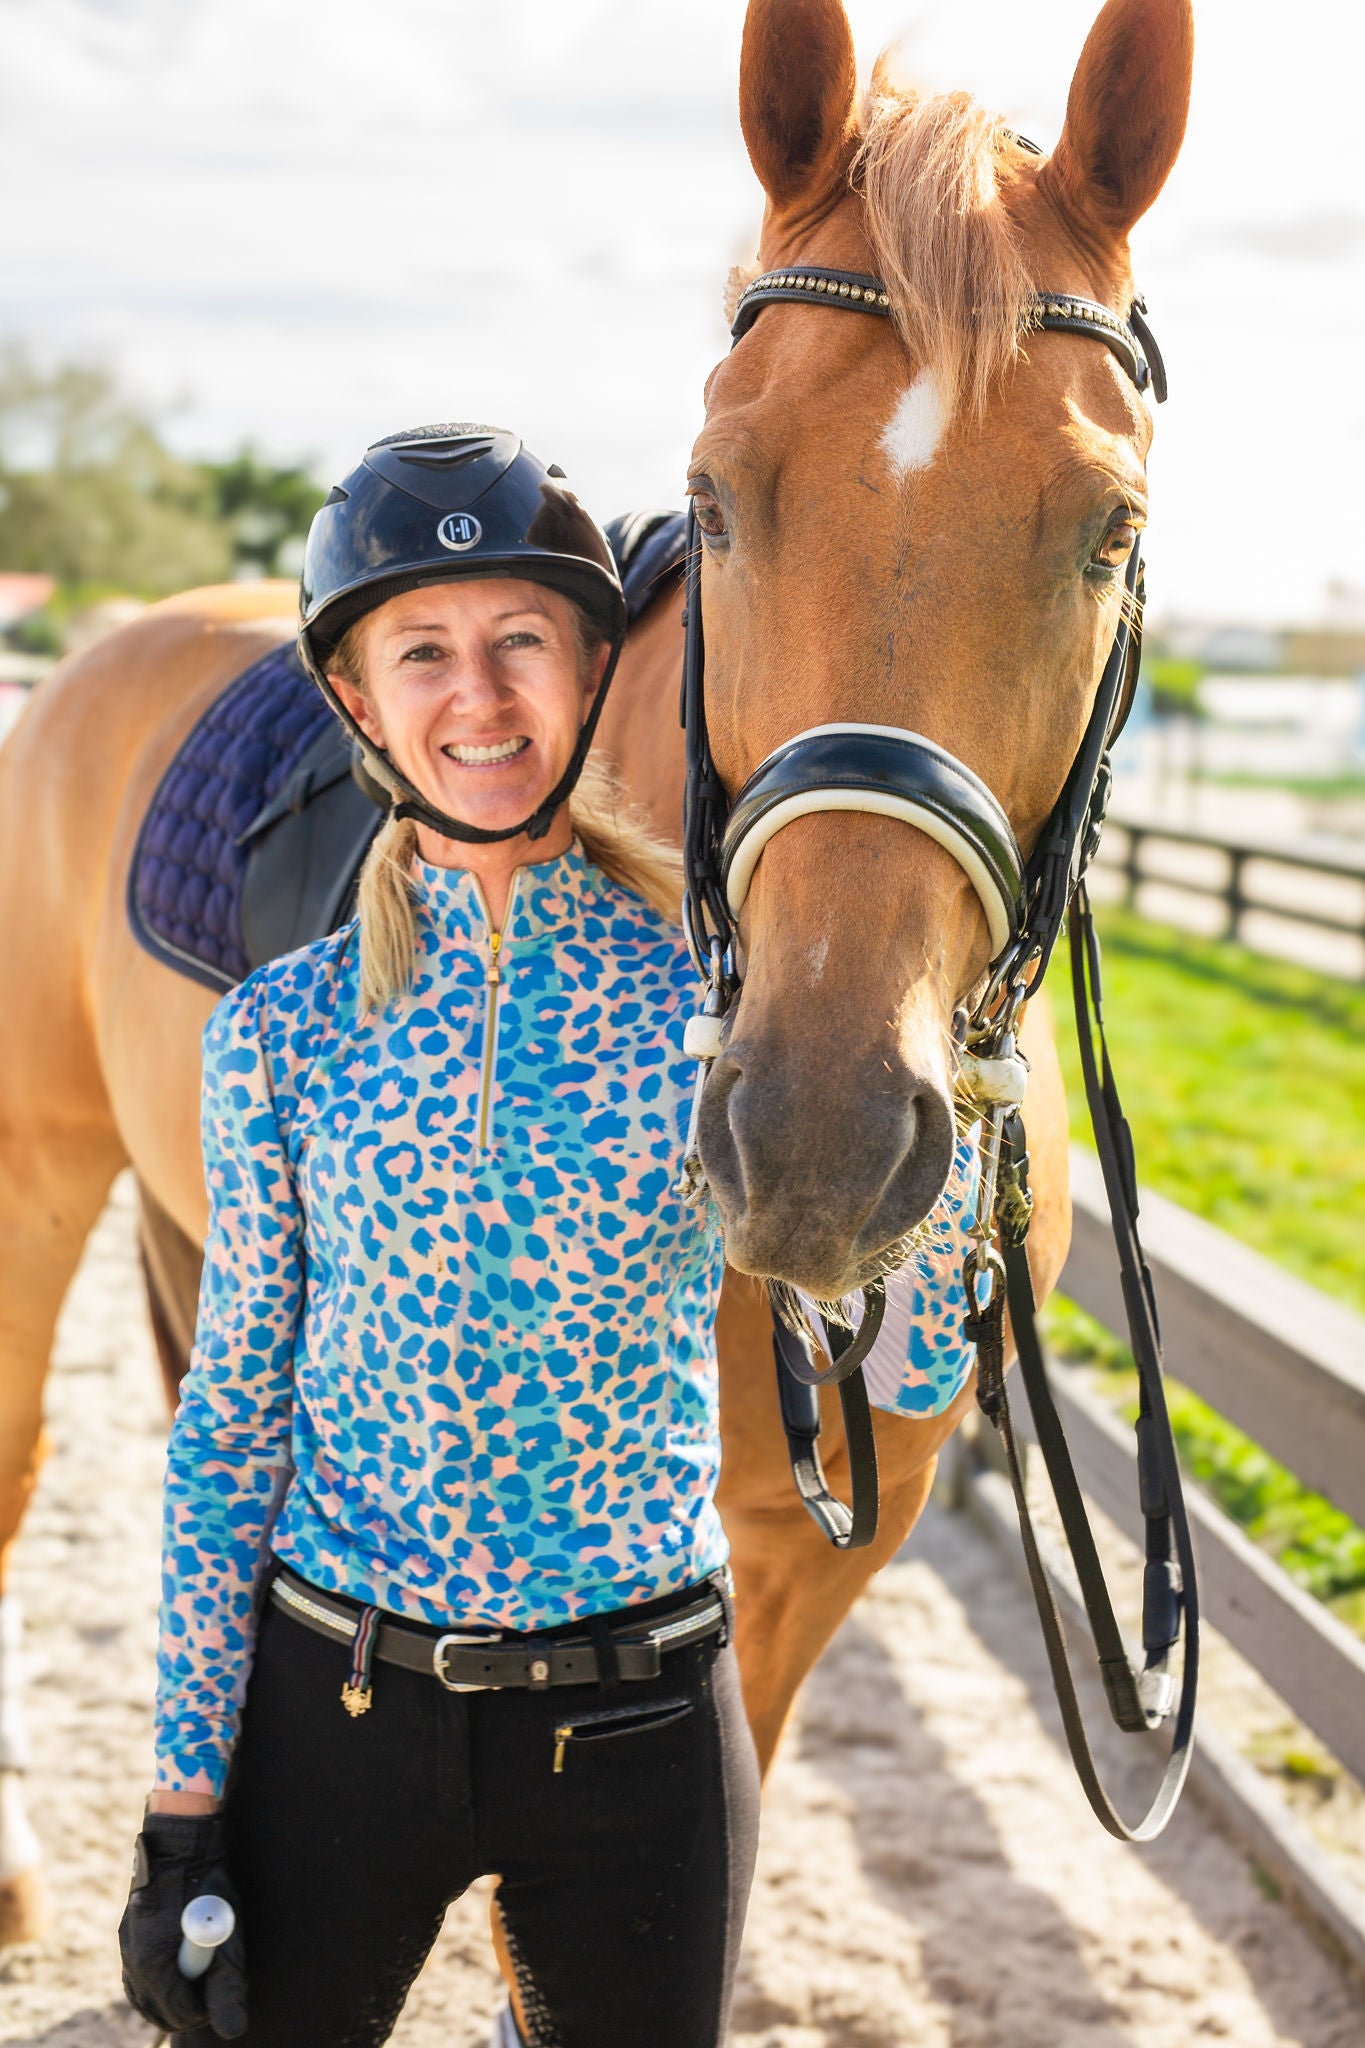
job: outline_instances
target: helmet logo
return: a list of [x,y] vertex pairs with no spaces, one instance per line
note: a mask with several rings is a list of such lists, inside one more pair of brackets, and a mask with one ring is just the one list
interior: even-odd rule
[[467,551],[478,543],[482,534],[481,524],[474,516],[466,512],[446,514],[437,527],[437,538],[441,545],[452,551],[459,552]]

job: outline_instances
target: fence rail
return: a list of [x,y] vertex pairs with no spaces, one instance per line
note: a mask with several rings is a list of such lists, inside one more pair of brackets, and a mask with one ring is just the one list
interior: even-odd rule
[[1365,855],[1304,851],[1228,838],[1196,829],[1114,816],[1105,827],[1094,871],[1096,892],[1155,919],[1183,925],[1208,937],[1235,939],[1254,950],[1287,957],[1351,979],[1365,979]]
[[[1313,1488],[1357,1520],[1365,1523],[1365,1321],[1172,1203],[1147,1192],[1141,1201],[1144,1245],[1153,1271],[1169,1370]],[[1353,1774],[1365,1781],[1365,1643],[1302,1590],[1206,1496],[1189,1489],[1204,1615]],[[1365,1903],[1326,1871],[1321,1852],[1256,1793],[1254,1775],[1226,1762],[1226,1745],[1212,1745],[1224,1805],[1263,1855],[1266,1835],[1288,1844],[1276,1874],[1306,1898],[1365,1967]],[[1074,1369],[1052,1367],[1054,1388],[1083,1489],[1126,1535],[1142,1543],[1133,1434]],[[1126,1325],[1099,1164],[1077,1149],[1072,1158],[1073,1242],[1060,1289],[1107,1327],[1121,1333]],[[989,1496],[987,1523],[1003,1534],[994,1476],[967,1452],[957,1482],[969,1499],[976,1484]],[[1012,1403],[1021,1436],[1031,1432],[1022,1393]]]

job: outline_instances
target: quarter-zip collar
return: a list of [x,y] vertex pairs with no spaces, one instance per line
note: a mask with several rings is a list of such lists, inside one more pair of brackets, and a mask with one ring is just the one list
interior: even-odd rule
[[[521,864],[514,872],[501,939],[508,950],[580,931],[585,913],[600,906],[605,881],[575,840],[566,852],[545,862]],[[481,888],[472,870],[439,867],[415,858],[413,875],[424,909],[436,931],[447,938],[483,949],[488,943],[491,926]]]

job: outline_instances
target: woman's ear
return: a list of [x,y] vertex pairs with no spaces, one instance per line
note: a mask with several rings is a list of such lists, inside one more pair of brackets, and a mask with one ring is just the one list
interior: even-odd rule
[[844,181],[856,144],[856,61],[849,24],[840,0],[750,0],[743,35],[740,77],[740,115],[743,134],[753,167],[768,196],[770,213],[817,210]]
[[385,739],[366,694],[358,686],[341,675],[328,672],[327,681],[339,700],[374,746],[386,749]]
[[590,706],[601,686],[611,654],[611,644],[603,641],[586,665],[583,689],[585,701]]

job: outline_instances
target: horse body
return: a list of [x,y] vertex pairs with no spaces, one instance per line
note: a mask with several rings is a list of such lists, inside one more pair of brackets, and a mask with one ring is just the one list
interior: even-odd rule
[[[1003,800],[1026,851],[1066,772],[1113,625],[1102,593],[1078,594],[1076,552],[1104,504],[1139,485],[1146,417],[1093,349],[1035,337],[1027,367],[974,412],[941,363],[912,361],[889,326],[772,307],[713,378],[694,471],[732,522],[733,548],[704,562],[714,751],[731,791],[773,746],[800,728],[843,717],[912,725],[963,754]],[[706,1091],[701,1145],[732,1255],[718,1317],[724,1457],[719,1501],[734,1550],[740,1668],[761,1761],[770,1761],[796,1690],[869,1576],[903,1543],[927,1496],[937,1454],[971,1397],[931,1421],[876,1416],[883,1508],[877,1543],[854,1552],[830,1549],[793,1492],[778,1412],[765,1275],[833,1294],[858,1280],[935,1202],[951,1157],[952,1014],[987,962],[981,914],[956,864],[920,834],[878,817],[803,817],[764,851],[744,915],[746,974],[738,1018]],[[176,747],[217,692],[292,628],[293,590],[262,584],[167,600],[49,678],[0,754],[0,875],[5,876],[6,944],[0,954],[0,1579],[39,1465],[42,1388],[59,1304],[115,1173],[131,1161],[142,1192],[142,1245],[162,1359],[172,1380],[187,1356],[206,1207],[198,1147],[199,1039],[213,996],[144,953],[128,926],[124,891],[139,821]],[[1153,193],[1178,144],[1188,80],[1187,0],[1111,0],[1083,58],[1052,176],[1009,162],[1010,229],[1037,284],[1119,297],[1126,284],[1126,222],[1147,203],[1131,178],[1107,228],[1081,201],[1098,165],[1140,162]],[[760,258],[867,269],[886,256],[852,172],[860,134],[849,35],[839,0],[751,0],[740,88],[746,139],[769,198]],[[633,630],[600,732],[630,794],[664,832],[677,836],[684,775],[676,708],[682,648],[679,599],[666,597]],[[1056,1281],[1069,1239],[1065,1103],[1046,1009],[1035,1002],[1024,1023],[1035,1212],[1029,1252],[1039,1297]],[[34,1857],[4,1739],[6,1681],[0,1657],[0,1943],[33,1933],[38,1918]],[[1109,161],[1094,139],[1123,87],[1131,103]],[[827,1392],[832,1484],[847,1479],[834,1396]],[[979,180],[997,173],[981,154],[960,160]]]

